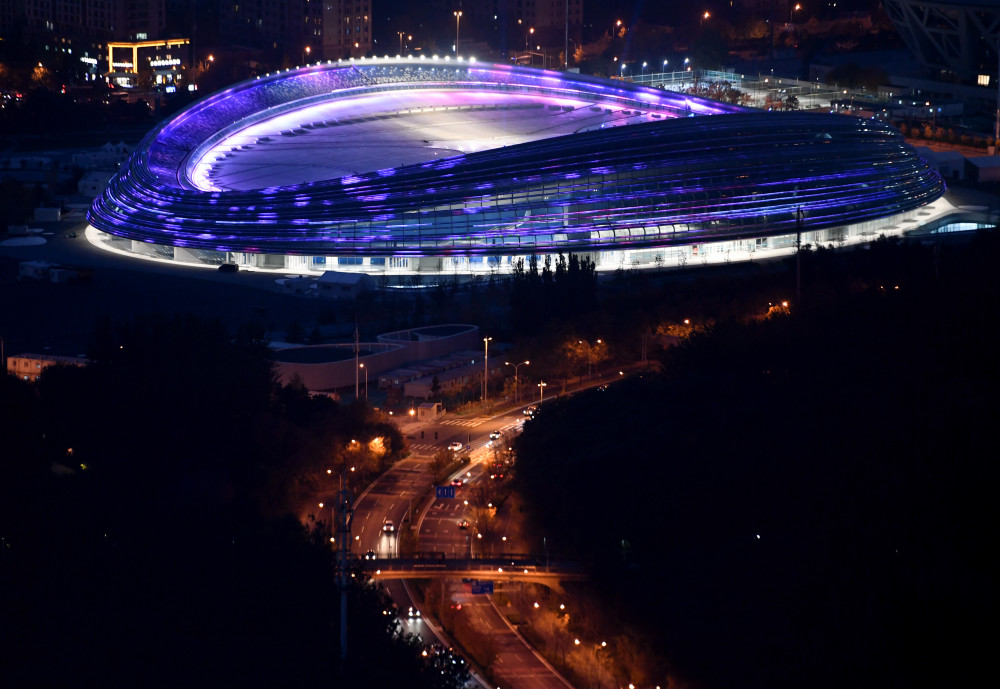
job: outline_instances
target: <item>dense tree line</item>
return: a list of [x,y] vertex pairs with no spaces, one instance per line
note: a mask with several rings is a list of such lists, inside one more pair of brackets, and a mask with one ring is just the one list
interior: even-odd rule
[[[462,682],[463,672],[442,672],[440,656],[423,657],[418,641],[401,633],[384,592],[357,579],[349,594],[348,662],[339,662],[339,596],[334,581],[333,553],[319,531],[310,533],[294,515],[313,478],[350,461],[376,471],[401,455],[402,437],[362,405],[341,406],[325,398],[311,399],[300,386],[277,386],[264,342],[249,330],[232,337],[215,322],[180,316],[101,325],[96,329],[88,366],[48,368],[37,383],[0,376],[0,419],[3,441],[0,465],[0,647],[4,648],[4,682],[10,686],[172,686],[220,683],[242,686],[390,686],[447,687]],[[351,457],[353,438],[365,447]]]
[[572,254],[567,257],[560,253],[554,262],[546,255],[540,266],[537,256],[530,256],[526,264],[522,258],[515,263],[510,284],[510,307],[516,317],[510,325],[516,335],[534,335],[543,330],[553,318],[571,320],[589,312],[595,307],[597,287],[596,268],[592,260]]
[[518,486],[550,547],[587,561],[606,609],[618,610],[628,629],[659,655],[658,672],[706,687],[932,686],[971,683],[990,672],[990,624],[997,611],[998,569],[989,553],[998,525],[995,495],[1000,486],[993,453],[994,403],[1000,372],[991,344],[997,342],[1000,286],[991,267],[1000,255],[996,234],[980,236],[968,246],[935,248],[889,239],[848,257],[822,252],[808,256],[808,299],[789,313],[745,321],[722,320],[662,354],[662,374],[648,374],[584,396],[548,402],[539,419],[528,424],[518,444]]

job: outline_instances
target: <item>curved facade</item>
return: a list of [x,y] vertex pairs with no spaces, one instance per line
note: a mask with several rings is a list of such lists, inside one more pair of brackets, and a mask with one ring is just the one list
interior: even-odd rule
[[260,254],[287,258],[276,268],[299,270],[304,256],[311,267],[388,272],[405,268],[435,272],[473,272],[484,266],[496,268],[518,256],[576,252],[596,256],[599,269],[654,251],[725,241],[752,242],[805,229],[815,232],[875,224],[920,209],[943,195],[944,183],[890,126],[871,120],[811,113],[764,113],[616,81],[509,66],[396,59],[321,64],[245,82],[197,103],[154,130],[93,206],[88,219],[95,228],[119,237],[174,248],[174,256],[206,261]]

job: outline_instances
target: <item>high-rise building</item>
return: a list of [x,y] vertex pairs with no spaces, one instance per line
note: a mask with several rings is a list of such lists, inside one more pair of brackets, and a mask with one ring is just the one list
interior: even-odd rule
[[372,49],[372,0],[323,0],[323,25],[322,36],[323,58],[328,59],[336,59],[348,57],[357,57],[369,54]]
[[160,38],[165,28],[166,18],[166,0],[105,0],[101,2],[83,2],[79,0],[4,0],[0,15],[4,20],[4,34],[16,30],[22,32],[27,38],[52,45],[63,44],[67,41],[82,41],[94,44],[109,41],[142,40]]
[[265,51],[275,56],[283,56],[294,65],[320,60],[368,54],[371,48],[371,0],[219,0],[219,40],[232,45]]
[[8,40],[15,38],[22,40],[37,50],[39,59],[46,67],[49,60],[62,63],[62,73],[72,81],[78,78],[96,80],[115,70],[107,63],[108,45],[117,42],[141,42],[164,38],[166,23],[166,0],[0,0],[0,36]]
[[225,42],[244,47],[273,51],[285,55],[294,63],[306,62],[313,54],[317,57],[322,44],[323,0],[219,0],[219,25],[220,39]]

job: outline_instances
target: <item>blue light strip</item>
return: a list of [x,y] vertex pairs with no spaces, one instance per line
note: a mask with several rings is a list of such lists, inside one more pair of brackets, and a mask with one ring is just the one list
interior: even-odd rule
[[[154,243],[223,251],[316,255],[392,256],[499,255],[661,246],[795,232],[796,210],[801,207],[810,230],[888,217],[932,202],[944,193],[944,183],[890,126],[845,116],[802,113],[764,113],[625,83],[511,66],[395,60],[380,60],[314,66],[242,83],[195,104],[152,132],[89,211],[90,224],[111,234]],[[426,88],[460,97],[471,92],[516,93],[661,114],[662,119],[590,131],[322,181],[242,191],[209,191],[199,188],[199,163],[222,142],[254,125],[325,102]]]

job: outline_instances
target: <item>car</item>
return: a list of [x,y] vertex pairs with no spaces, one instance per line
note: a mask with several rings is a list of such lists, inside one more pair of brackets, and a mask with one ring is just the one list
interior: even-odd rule
[[524,409],[522,413],[526,416],[532,417],[537,411],[537,406],[531,405]]
[[376,560],[377,557],[376,554],[373,550],[368,550],[366,554],[365,555],[365,560]]
[[391,533],[395,531],[395,529],[393,521],[387,519],[383,524],[383,531]]
[[448,450],[455,452],[462,451],[464,447],[462,443],[458,441],[454,441],[448,445]]
[[500,438],[502,434],[500,430],[495,430],[489,434],[490,439],[492,440],[496,440]]
[[455,479],[451,481],[450,485],[454,487],[461,487],[464,485],[464,481],[461,479]]
[[466,519],[460,519],[458,522],[458,528],[461,529],[468,529],[470,525],[470,522]]
[[413,618],[420,618],[421,616],[420,611],[412,606],[409,606],[408,613],[408,617]]
[[239,266],[235,263],[223,263],[218,266],[218,272],[234,273],[239,271]]

